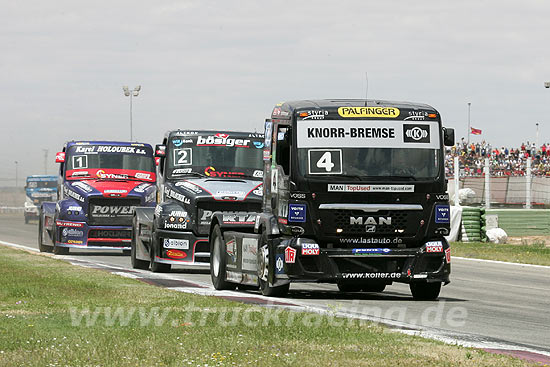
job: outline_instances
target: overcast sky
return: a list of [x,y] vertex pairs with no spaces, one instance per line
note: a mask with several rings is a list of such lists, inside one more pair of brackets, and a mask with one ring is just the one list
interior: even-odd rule
[[550,2],[545,0],[504,1],[500,0],[436,1],[298,1],[137,1],[89,1],[59,0],[51,1],[1,0],[0,23],[0,104],[1,108],[0,161],[0,186],[12,184],[17,159],[20,185],[25,175],[44,173],[44,148],[49,150],[48,173],[55,173],[54,155],[68,139],[129,140],[129,98],[123,95],[122,86],[143,86],[140,95],[133,100],[134,139],[153,144],[159,143],[165,131],[178,128],[261,130],[275,103],[286,100],[321,98],[361,98],[365,96],[365,71],[369,76],[368,98],[399,100],[428,103],[440,111],[445,125],[457,128],[457,138],[466,136],[468,113],[467,102],[471,102],[471,125],[483,130],[483,135],[472,140],[486,139],[496,145],[520,146],[521,142],[536,140],[536,122],[540,123],[540,142],[550,142],[550,89],[544,89],[544,81],[550,81]]

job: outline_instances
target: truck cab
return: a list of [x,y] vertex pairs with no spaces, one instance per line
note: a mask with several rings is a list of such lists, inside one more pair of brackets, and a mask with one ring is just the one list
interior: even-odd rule
[[129,142],[95,141],[71,141],[66,144],[61,152],[57,153],[56,160],[59,166],[58,188],[59,200],[50,202],[42,202],[39,221],[39,247],[41,251],[52,251],[57,254],[67,254],[70,248],[104,250],[122,250],[129,254],[131,235],[131,221],[135,206],[154,206],[156,202],[156,183],[155,164],[152,147],[148,144]]
[[31,175],[26,178],[25,191],[26,198],[24,205],[24,215],[25,223],[29,223],[30,220],[38,219],[39,208],[42,202],[47,201],[53,201],[57,200],[57,175]]
[[[197,130],[177,130],[166,133],[162,143],[156,146],[156,155],[159,159],[158,174],[158,186],[159,198],[156,208],[137,208],[134,217],[131,257],[133,268],[148,269],[157,272],[169,271],[172,265],[208,266],[210,254],[208,234],[213,213],[219,212],[237,222],[254,223],[255,214],[261,210],[262,200],[262,181],[263,173],[262,154],[264,146],[264,133]],[[238,214],[243,212],[254,213],[243,217]]]
[[[249,228],[236,229],[225,227],[222,217],[213,222],[212,243],[220,249],[214,252],[221,255],[212,265],[211,274],[216,289],[229,289],[236,283],[258,285],[266,296],[286,294],[292,281],[328,282],[336,283],[341,291],[381,291],[394,282],[409,283],[415,299],[436,299],[442,285],[450,282],[450,247],[444,237],[449,233],[450,214],[444,168],[444,145],[454,145],[454,130],[442,128],[440,115],[433,107],[423,104],[369,100],[308,100],[283,103],[276,106],[265,125],[264,178],[263,211],[257,217],[252,236]],[[245,266],[243,262],[252,256],[250,250],[257,254],[255,266]],[[233,252],[238,255],[233,257],[226,255]]]

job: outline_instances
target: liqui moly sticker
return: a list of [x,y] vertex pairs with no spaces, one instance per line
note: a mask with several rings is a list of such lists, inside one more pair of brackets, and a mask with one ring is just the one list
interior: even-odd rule
[[426,252],[429,253],[434,253],[443,252],[443,245],[441,241],[431,241],[426,243]]

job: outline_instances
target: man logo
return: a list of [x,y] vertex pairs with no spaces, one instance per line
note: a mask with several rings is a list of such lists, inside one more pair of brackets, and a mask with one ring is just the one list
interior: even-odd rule
[[428,143],[430,142],[429,125],[421,125],[403,124],[404,134],[404,142],[409,142]]

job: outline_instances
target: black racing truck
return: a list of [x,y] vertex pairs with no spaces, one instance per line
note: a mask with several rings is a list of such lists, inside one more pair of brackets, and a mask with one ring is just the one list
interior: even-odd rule
[[157,179],[159,197],[156,208],[139,207],[134,211],[131,247],[131,261],[134,268],[145,269],[149,268],[155,272],[165,272],[170,270],[172,265],[189,265],[208,266],[210,253],[208,239],[208,235],[213,212],[219,212],[229,222],[254,225],[256,214],[261,210],[262,200],[263,171],[262,154],[264,146],[264,133],[258,133],[223,131],[198,131],[179,130],[166,133],[162,144],[155,147],[155,155],[159,159]]
[[291,282],[321,282],[336,283],[341,292],[380,292],[394,282],[409,283],[414,299],[437,299],[442,284],[449,284],[450,266],[450,247],[444,236],[450,233],[450,214],[444,169],[444,146],[454,145],[454,130],[442,127],[440,115],[434,108],[424,104],[370,100],[307,100],[284,103],[276,106],[265,124],[264,176],[262,212],[256,215],[254,224],[227,222],[223,213],[215,213],[210,228],[211,276],[215,289],[234,289],[238,283],[259,287],[265,296],[281,296],[287,293]]

